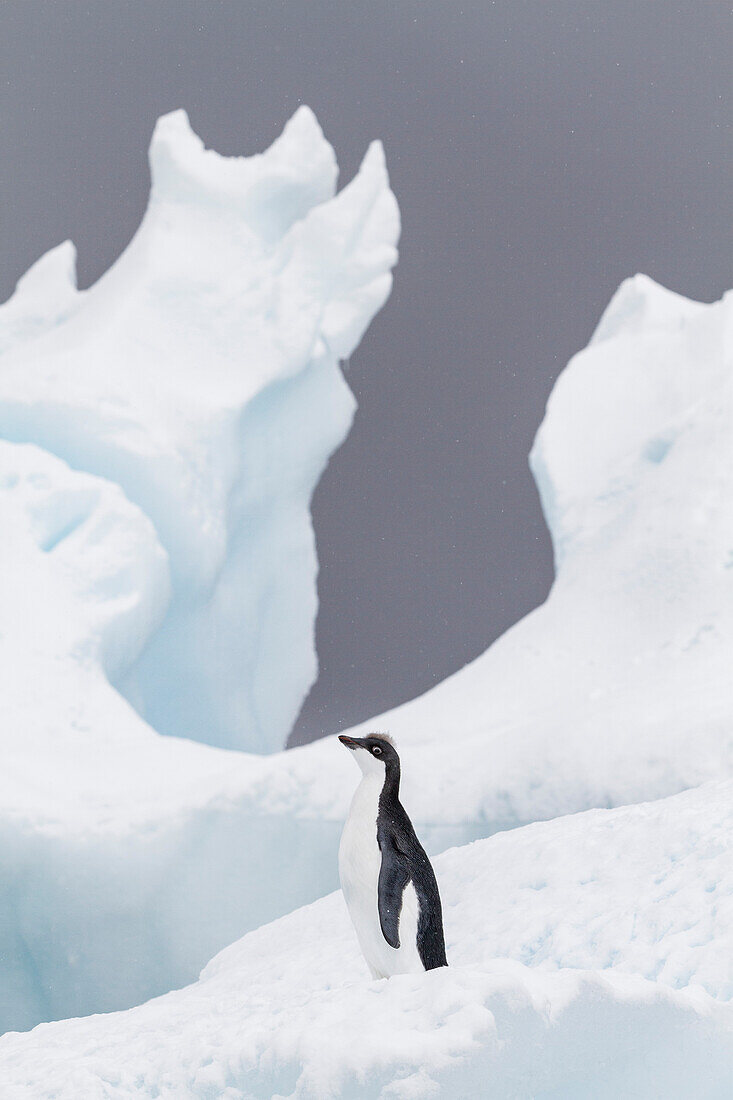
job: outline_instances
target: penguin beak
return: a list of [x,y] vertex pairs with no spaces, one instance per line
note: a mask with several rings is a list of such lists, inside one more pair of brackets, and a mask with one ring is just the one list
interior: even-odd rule
[[344,745],[352,751],[356,749],[360,746],[358,741],[354,739],[344,735],[339,735],[338,740]]

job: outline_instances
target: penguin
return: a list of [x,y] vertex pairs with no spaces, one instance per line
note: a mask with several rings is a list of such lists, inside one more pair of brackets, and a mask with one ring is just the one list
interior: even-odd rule
[[363,774],[353,798],[339,847],[339,871],[342,889],[363,955],[374,978],[385,978],[398,974],[420,972],[448,965],[445,950],[441,902],[435,874],[428,858],[399,799],[401,769],[399,756],[390,738],[382,734],[371,734],[361,739],[342,735],[338,738],[353,754]]

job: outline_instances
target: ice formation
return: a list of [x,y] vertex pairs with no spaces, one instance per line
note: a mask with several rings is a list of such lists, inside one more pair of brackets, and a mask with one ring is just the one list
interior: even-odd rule
[[[0,448],[0,526],[3,536],[0,726],[4,765],[0,775],[0,958],[0,1026],[26,1028],[40,1020],[124,1008],[193,980],[210,957],[244,933],[335,888],[337,842],[354,782],[350,761],[332,738],[293,752],[257,756],[159,735],[140,717],[145,677],[178,612],[205,630],[205,562],[216,562],[214,594],[234,567],[228,522],[245,507],[235,492],[208,527],[185,522],[227,477],[213,463],[205,401],[193,397],[195,372],[189,359],[182,366],[181,393],[161,375],[130,371],[136,409],[116,412],[107,371],[83,411],[80,398],[97,379],[84,352],[76,365],[72,350],[99,340],[96,313],[117,325],[112,271],[96,288],[76,296],[68,278],[72,255],[65,248],[44,259],[10,304],[15,346],[0,360],[0,433],[15,439]],[[366,725],[395,733],[404,764],[404,802],[431,853],[530,821],[591,808],[657,798],[733,773],[731,684],[733,547],[730,341],[725,338],[731,299],[712,305],[693,304],[639,276],[620,288],[589,347],[572,361],[555,388],[532,457],[558,556],[557,579],[549,599],[472,664],[425,696]],[[284,423],[259,409],[238,443],[252,459],[250,492],[274,512],[287,479],[256,463]],[[335,218],[337,239],[353,215],[351,200],[371,225],[359,177],[335,200],[327,200],[290,229],[301,240],[311,217]],[[305,421],[316,417],[310,360],[288,398],[290,443],[303,397]],[[180,201],[188,201],[206,164],[228,165],[192,142],[194,163]],[[68,391],[53,379],[47,347],[56,348],[64,331]],[[337,288],[370,286],[371,267],[351,257],[356,269]],[[233,201],[228,176],[217,191],[216,212],[199,211],[199,227]],[[347,396],[331,362],[333,383],[320,390],[327,409]],[[332,351],[348,312],[342,300],[327,325]],[[171,422],[162,424],[156,388],[170,386]],[[125,685],[132,699],[131,669],[141,685],[137,711],[111,684]],[[122,283],[120,311],[149,291]],[[311,539],[304,488],[300,531]],[[313,256],[328,233],[328,223],[314,232]],[[314,285],[302,267],[291,290]],[[39,399],[40,378],[49,380],[49,401]],[[312,570],[298,581],[312,592]],[[388,268],[392,245],[379,247]],[[91,470],[100,454],[109,465]]]
[[[338,368],[389,294],[400,220],[379,143],[372,144],[355,179],[336,195],[336,160],[311,111],[302,107],[263,156],[229,159],[205,148],[180,111],[158,121],[150,150],[152,194],[141,228],[113,268],[87,292],[76,290],[73,246],[67,242],[38,260],[0,311],[0,679],[0,732],[4,761],[0,776],[0,1026],[26,1027],[41,1019],[127,1005],[191,979],[211,954],[242,931],[291,907],[293,881],[283,891],[267,879],[268,842],[309,851],[309,833],[274,808],[266,825],[257,799],[258,759],[195,743],[244,746],[255,752],[281,748],[315,672],[316,559],[309,507],[311,493],[329,456],[348,430],[355,402]],[[296,903],[312,876],[306,860]],[[257,832],[268,837],[258,856]]]
[[9,1035],[0,1041],[0,1079],[12,1100],[148,1097],[321,1100],[349,1097],[563,1097],[726,1097],[733,1070],[733,966],[729,949],[733,928],[733,782],[725,780],[646,805],[594,811],[539,823],[447,852],[435,861],[444,901],[449,969],[379,981],[370,980],[339,892],[245,936],[211,961],[196,984],[123,1013],[43,1025],[28,1035]]
[[422,697],[358,727],[390,730],[402,746],[419,745],[413,804],[418,817],[433,821],[461,819],[482,825],[484,833],[577,810],[656,798],[733,772],[733,508],[733,355],[731,295],[712,305],[693,303],[638,275],[619,288],[587,348],[574,357],[556,383],[530,457],[555,551],[557,577],[547,601],[506,633],[484,655]]
[[106,275],[85,294],[75,291],[73,247],[67,242],[32,267],[0,314],[0,438],[37,444],[79,469],[113,481],[148,516],[169,559],[172,596],[166,617],[116,683],[158,731],[257,752],[281,749],[317,669],[314,642],[316,556],[309,512],[310,496],[331,453],[347,433],[355,404],[339,368],[389,294],[400,220],[378,142],[371,146],[355,179],[335,197],[336,159],[309,109],[301,107],[265,155],[230,159],[204,148],[181,110],[159,120],[150,146],[151,196],[143,222],[128,248]]

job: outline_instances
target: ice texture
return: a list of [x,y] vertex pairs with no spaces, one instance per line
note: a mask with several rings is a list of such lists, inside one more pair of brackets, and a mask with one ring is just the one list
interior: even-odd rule
[[159,119],[150,148],[151,196],[142,224],[124,254],[88,292],[76,292],[73,248],[68,242],[43,257],[20,282],[15,295],[0,311],[0,438],[37,444],[79,469],[113,481],[149,518],[169,559],[171,592],[167,615],[117,684],[158,732],[259,752],[281,750],[315,674],[316,555],[309,509],[311,494],[329,457],[347,434],[355,404],[339,368],[389,294],[400,220],[379,143],[371,145],[354,180],[335,196],[336,160],[311,111],[302,106],[266,154],[247,158],[224,157],[204,147],[181,110]]
[[[336,885],[336,848],[355,778],[348,754],[332,738],[296,751],[260,755],[202,744],[201,739],[270,750],[282,741],[314,670],[315,555],[307,504],[321,468],[347,429],[354,403],[337,368],[389,290],[398,221],[379,146],[372,146],[356,179],[334,198],[334,157],[310,113],[301,109],[274,147],[260,158],[223,158],[203,148],[180,112],[161,121],[152,147],[153,193],[143,225],[119,263],[89,291],[76,291],[71,245],[61,245],[34,266],[0,314],[0,734],[3,752],[0,787],[0,1027],[28,1028],[40,1020],[125,1008],[193,980],[210,956],[248,931],[326,893]],[[688,301],[639,276],[620,287],[587,349],[573,359],[553,392],[531,459],[557,555],[557,578],[549,599],[472,664],[418,700],[363,725],[395,733],[404,763],[404,802],[431,853],[528,822],[586,809],[654,799],[733,774],[733,705],[731,687],[733,553],[730,298],[710,306]],[[562,966],[606,967],[580,948]],[[525,960],[528,947],[507,942],[506,953]],[[639,962],[629,971],[659,977]],[[653,958],[649,931],[641,956]]]
[[0,1041],[0,1077],[11,1100],[62,1100],[149,1097],[308,1100],[439,1097],[564,1098],[728,1097],[733,1071],[733,965],[729,948],[733,934],[733,782],[716,782],[654,803],[585,813],[532,825],[446,852],[435,863],[443,896],[449,969],[371,981],[339,892],[245,936],[211,961],[195,984],[126,1012],[41,1026],[28,1035],[9,1035]]
[[[0,1027],[28,1027],[41,1019],[127,1006],[190,980],[213,953],[247,929],[330,887],[330,867],[314,877],[308,856],[324,847],[283,808],[260,806],[258,757],[197,744],[242,745],[257,753],[281,749],[315,673],[316,558],[309,500],[326,462],[349,428],[355,403],[339,369],[390,292],[400,220],[379,143],[372,143],[355,178],[336,195],[336,158],[309,109],[302,107],[265,155],[227,158],[204,148],[181,110],[158,121],[150,150],[152,185],[148,210],[132,242],[110,271],[86,292],[76,289],[74,247],[68,241],[38,260],[0,310],[0,738],[3,752],[0,789]],[[277,883],[270,856],[277,847],[304,854],[303,873]]]

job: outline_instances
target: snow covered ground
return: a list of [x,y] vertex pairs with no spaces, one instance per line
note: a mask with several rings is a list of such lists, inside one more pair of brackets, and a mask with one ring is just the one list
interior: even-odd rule
[[[362,726],[395,734],[404,764],[403,800],[430,852],[498,834],[437,861],[447,907],[449,972],[369,983],[338,896],[259,927],[335,888],[337,841],[354,784],[353,765],[335,740],[277,753],[314,674],[315,556],[308,501],[328,457],[347,432],[354,403],[338,369],[389,292],[399,224],[379,145],[372,145],[356,178],[335,196],[335,160],[311,113],[303,108],[261,158],[224,158],[203,148],[181,112],[160,120],[151,149],[152,199],[139,233],[115,266],[90,291],[76,291],[71,245],[59,246],[35,265],[0,312],[0,1025],[21,1030],[43,1020],[139,1006],[121,1014],[62,1023],[2,1041],[1,1096],[474,1096],[553,1096],[718,1095],[730,1076],[731,920],[730,781],[733,776],[733,422],[730,296],[714,306],[692,303],[638,275],[620,287],[587,348],[572,360],[556,386],[530,458],[555,548],[557,575],[550,597],[477,660],[424,696]],[[208,965],[200,982],[142,1006],[141,1001],[191,982],[213,953],[254,929]]]
[[196,984],[126,1012],[41,1026],[31,1033],[0,1039],[0,1080],[8,1100],[130,1097],[223,1098],[459,1097],[728,1097],[733,1074],[733,920],[733,782],[713,783],[657,802],[560,818],[509,832],[446,853],[435,861],[444,901],[449,969],[373,982],[369,977],[339,892],[245,936],[211,961]]

